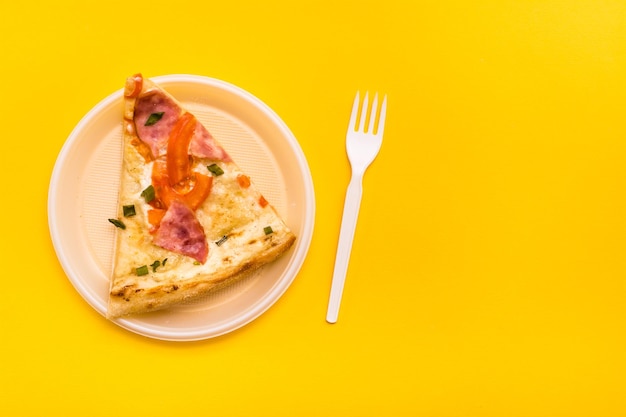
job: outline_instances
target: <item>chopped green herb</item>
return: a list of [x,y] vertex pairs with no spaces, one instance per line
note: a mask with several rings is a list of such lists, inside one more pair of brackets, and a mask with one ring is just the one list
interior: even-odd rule
[[135,205],[124,205],[123,208],[123,213],[124,217],[131,217],[136,215]]
[[167,262],[168,258],[164,258],[164,260],[162,262],[162,266],[165,266],[166,262]]
[[265,236],[266,235],[268,235],[273,233],[273,228],[272,230],[271,226],[266,226],[264,229]]
[[164,112],[156,112],[158,113],[153,113],[149,116],[144,125],[147,126],[151,126],[158,122],[163,116],[164,114]]
[[218,176],[219,176],[225,173],[224,172],[221,167],[220,168],[217,164],[213,163],[213,164],[207,166],[207,168],[213,175]]
[[159,260],[155,260],[150,266],[152,267],[152,271],[155,272],[158,267],[161,266],[161,262]]
[[228,238],[229,237],[225,235],[217,241],[214,243],[218,246],[221,246]]
[[142,191],[141,196],[145,199],[146,203],[150,203],[155,197],[155,190],[153,186],[149,185],[147,188]]
[[149,272],[147,264],[142,266],[136,268],[136,275],[139,276],[147,275]]
[[126,228],[125,224],[121,221],[117,219],[113,219],[111,218],[107,220],[117,227],[122,229],[126,229]]
[[194,263],[192,264],[196,265],[200,265],[202,264],[198,261],[194,261]]

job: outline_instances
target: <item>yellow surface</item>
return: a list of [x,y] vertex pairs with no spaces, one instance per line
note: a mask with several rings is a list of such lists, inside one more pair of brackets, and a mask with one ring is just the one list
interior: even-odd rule
[[[0,160],[3,182],[1,257],[3,286],[0,308],[0,415],[13,416],[474,416],[626,416],[626,49],[626,4],[622,0],[556,1],[328,1],[169,2],[153,1],[80,1],[34,2],[3,1],[0,7],[0,39],[3,136]],[[244,328],[220,338],[192,343],[160,342],[125,331],[101,317],[75,291],[59,265],[49,238],[46,209],[49,178],[59,150],[80,118],[103,98],[121,87],[126,76],[139,71],[148,76],[187,72],[222,79],[250,91],[271,106],[293,131],[308,159],[317,194],[316,228],[308,257],[294,284],[268,312]],[[390,98],[383,149],[366,174],[364,198],[338,324],[324,322],[344,194],[351,173],[343,148],[351,101],[357,89],[386,92]]]

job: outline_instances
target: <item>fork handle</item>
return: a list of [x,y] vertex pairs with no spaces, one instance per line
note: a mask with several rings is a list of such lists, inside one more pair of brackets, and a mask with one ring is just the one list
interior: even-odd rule
[[353,175],[347,189],[344,206],[337,250],[331,287],[329,302],[326,319],[330,323],[335,323],[337,319],[345,281],[347,270],[359,212],[362,194],[362,175]]

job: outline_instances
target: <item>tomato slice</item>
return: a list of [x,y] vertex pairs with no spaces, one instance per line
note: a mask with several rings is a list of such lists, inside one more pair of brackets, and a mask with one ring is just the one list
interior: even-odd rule
[[156,209],[156,208],[148,211],[148,220],[149,224],[154,228],[150,231],[156,231],[156,229],[159,225],[167,210],[163,209]]
[[152,184],[155,190],[155,199],[150,203],[153,207],[166,209],[169,206],[175,195],[169,184],[169,179],[167,171],[167,164],[165,158],[158,158],[154,163],[152,173]]
[[124,96],[130,98],[137,97],[141,91],[143,84],[143,78],[141,74],[136,74],[131,77],[128,77],[125,84],[124,92]]
[[239,185],[243,188],[248,188],[251,184],[250,178],[247,176],[243,174],[239,174],[236,179],[237,179]]
[[213,177],[194,172],[189,175],[186,181],[188,184],[184,191],[178,190],[171,186],[169,174],[168,164],[162,157],[154,162],[152,174],[152,183],[155,189],[156,202],[152,205],[157,208],[165,208],[169,207],[174,199],[180,200],[189,206],[192,210],[196,210],[208,197],[212,188]]
[[178,120],[175,124],[170,134],[168,141],[167,156],[167,173],[169,178],[170,184],[173,188],[183,192],[188,191],[191,172],[191,167],[190,158],[188,152],[189,146],[195,130],[196,124],[196,119],[191,113],[185,112]]
[[193,188],[187,193],[181,196],[182,200],[193,210],[196,210],[208,197],[211,191],[212,187],[213,177],[195,173],[194,178],[193,184]]

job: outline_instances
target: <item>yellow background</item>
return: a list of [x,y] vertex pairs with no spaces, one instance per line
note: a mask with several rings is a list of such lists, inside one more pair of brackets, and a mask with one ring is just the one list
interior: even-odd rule
[[[3,195],[1,204],[0,415],[15,416],[453,416],[626,416],[626,41],[626,3],[620,0],[524,1],[520,0],[434,1],[117,1],[91,2],[66,0],[47,3],[3,1],[0,10],[2,150],[0,157]],[[294,132],[307,158],[315,185],[317,204],[315,231],[308,257],[293,285],[267,313],[240,330],[215,339],[186,343],[160,342],[125,331],[96,314],[73,288],[59,265],[49,238],[46,209],[49,180],[58,152],[81,117],[106,96],[122,87],[125,77],[137,71],[149,76],[186,72],[222,79],[248,90],[272,107]],[[365,191],[338,324],[324,322],[345,189],[351,173],[343,146],[351,103],[357,89],[388,93],[389,105],[383,148],[364,178]]]

